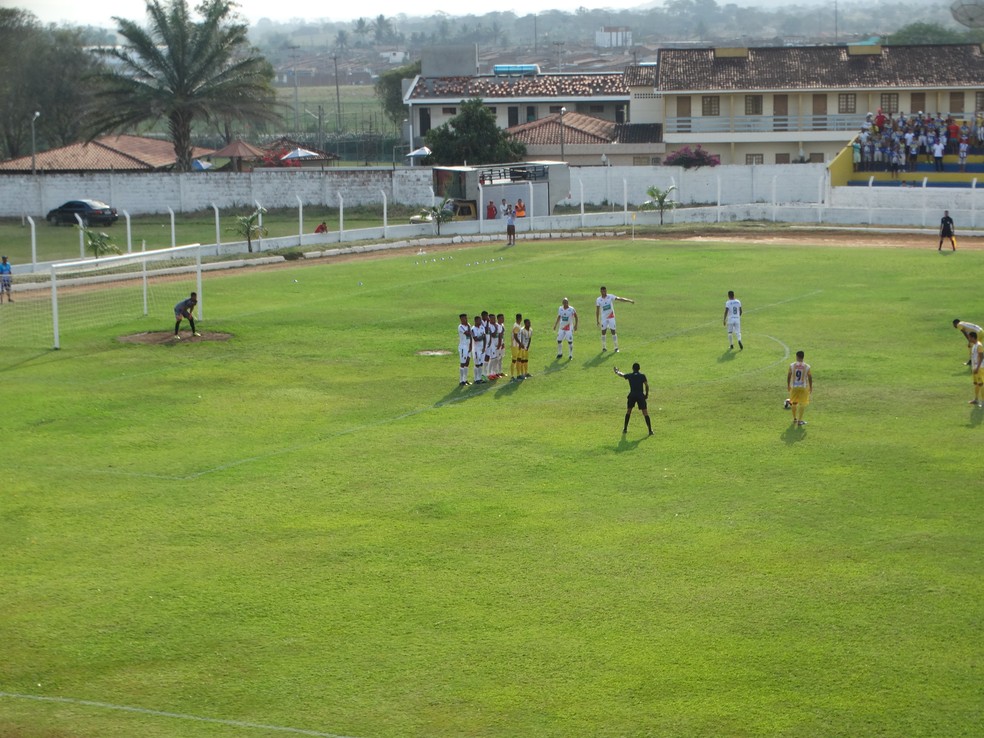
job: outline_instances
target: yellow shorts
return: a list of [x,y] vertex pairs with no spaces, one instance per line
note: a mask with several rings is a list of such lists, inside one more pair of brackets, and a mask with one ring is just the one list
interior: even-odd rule
[[512,346],[512,361],[516,361],[519,360],[522,350],[522,349],[517,346]]
[[795,387],[790,390],[790,399],[792,404],[797,405],[808,405],[810,401],[810,392],[808,388],[802,387]]
[[972,379],[974,384],[984,384],[984,369],[979,370],[972,372]]

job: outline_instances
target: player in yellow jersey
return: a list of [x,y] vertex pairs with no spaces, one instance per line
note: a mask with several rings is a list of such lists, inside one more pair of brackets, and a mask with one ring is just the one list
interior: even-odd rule
[[813,389],[813,379],[810,365],[804,362],[804,350],[796,351],[796,361],[790,365],[787,375],[788,404],[792,412],[792,423],[798,426],[802,426],[807,423],[802,419],[805,408],[810,402]]
[[[962,333],[967,341],[968,353],[972,351],[974,344],[970,337],[972,333],[976,333],[980,337],[984,337],[984,330],[979,325],[969,322],[960,320],[959,318],[955,318],[952,322],[953,326]],[[971,360],[969,356],[966,365],[971,365]]]
[[521,313],[516,313],[516,321],[512,329],[511,348],[511,368],[512,382],[520,378],[520,368],[519,361],[522,348],[520,341],[520,333],[523,327],[523,319]]

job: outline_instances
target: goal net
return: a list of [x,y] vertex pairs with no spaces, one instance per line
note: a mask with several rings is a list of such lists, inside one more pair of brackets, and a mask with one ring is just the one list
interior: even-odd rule
[[200,244],[52,264],[49,274],[18,275],[14,280],[13,301],[0,304],[0,345],[38,348],[46,343],[57,349],[76,338],[83,341],[86,335],[103,335],[112,330],[147,331],[167,331],[173,329],[173,307],[194,291],[198,293],[197,319],[202,317],[204,301]]

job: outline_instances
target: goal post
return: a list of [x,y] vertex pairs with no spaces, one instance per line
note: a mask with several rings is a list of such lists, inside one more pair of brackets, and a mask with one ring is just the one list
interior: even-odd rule
[[113,327],[151,316],[160,316],[160,326],[165,327],[172,306],[193,291],[198,293],[197,318],[203,319],[204,307],[201,250],[200,243],[175,247],[52,264],[50,271],[51,319],[55,349],[61,348],[62,336],[69,332]]

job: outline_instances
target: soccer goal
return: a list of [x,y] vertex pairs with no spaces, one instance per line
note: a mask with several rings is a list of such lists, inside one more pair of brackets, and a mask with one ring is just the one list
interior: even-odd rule
[[[194,291],[198,293],[197,318],[203,317],[205,299],[203,290],[201,252],[200,243],[176,247],[53,264],[50,273],[50,313],[55,349],[61,348],[63,336],[94,330],[107,330],[128,325],[167,331],[173,324],[173,306]],[[141,318],[151,318],[154,326],[139,326]]]

